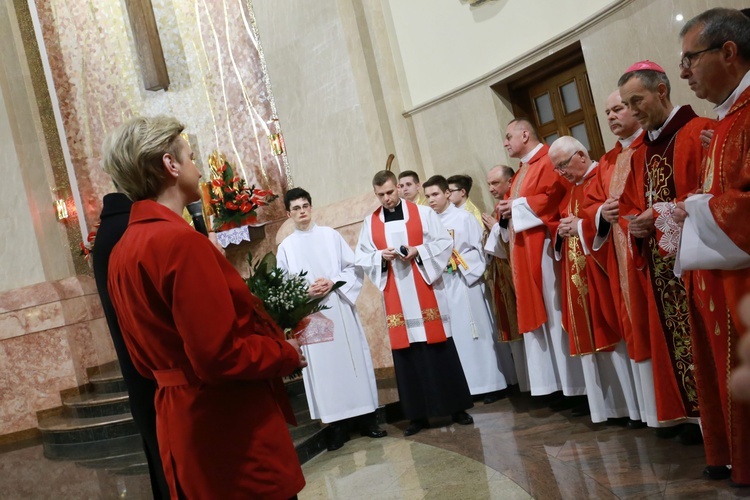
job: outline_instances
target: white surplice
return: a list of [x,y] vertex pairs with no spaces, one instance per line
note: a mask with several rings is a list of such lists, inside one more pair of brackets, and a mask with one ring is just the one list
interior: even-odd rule
[[[500,358],[503,371],[509,384],[518,384],[520,392],[530,392],[530,386],[529,373],[523,338],[520,339],[508,342],[500,342]],[[485,243],[484,250],[488,258],[509,259],[505,244],[500,240],[502,239],[499,223],[495,223],[490,232]],[[514,367],[515,377],[509,371],[510,367]]]
[[338,232],[331,228],[314,225],[307,231],[296,230],[281,243],[277,252],[278,266],[292,273],[308,272],[306,278],[310,285],[318,278],[325,278],[335,282],[344,281],[345,285],[328,295],[322,304],[330,308],[321,312],[334,323],[334,341],[301,346],[309,364],[302,372],[311,417],[327,423],[374,412],[378,405],[377,389],[372,360],[366,337],[355,307],[363,282],[363,274],[354,267],[354,253]]
[[482,228],[472,214],[451,204],[447,209],[438,215],[442,223],[452,235],[455,249],[461,257],[467,268],[460,264],[455,272],[445,272],[443,276],[451,306],[451,331],[472,396],[505,389],[507,384],[499,357],[499,348],[495,336],[497,329],[487,298],[483,277],[486,265],[482,242]]
[[[441,315],[446,336],[451,337],[449,303],[442,278],[443,271],[451,256],[453,245],[452,239],[434,211],[429,207],[417,205],[422,222],[423,244],[416,246],[422,264],[417,266],[420,275],[414,277],[411,263],[396,259],[388,263],[393,269],[405,320],[409,343],[426,342],[426,334],[414,279],[422,279],[433,288]],[[373,213],[365,218],[355,253],[355,263],[382,292],[385,288],[389,273],[382,271],[382,251],[376,249],[373,241],[371,228]],[[389,247],[398,249],[403,245],[408,246],[406,224],[409,219],[409,210],[402,199],[404,220],[395,220],[384,224],[386,241]],[[384,222],[383,208],[379,213],[380,220]]]

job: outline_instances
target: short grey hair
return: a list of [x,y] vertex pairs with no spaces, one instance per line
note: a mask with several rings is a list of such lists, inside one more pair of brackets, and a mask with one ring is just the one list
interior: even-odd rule
[[730,40],[737,45],[740,57],[746,61],[750,61],[750,19],[739,10],[726,8],[713,8],[702,13],[688,21],[680,32],[680,38],[684,38],[686,34],[696,27],[702,27],[698,38],[699,42],[707,47],[720,47]]
[[177,156],[179,152],[175,141],[186,127],[173,117],[163,116],[134,118],[118,127],[106,138],[102,148],[103,168],[112,178],[116,186],[132,200],[137,201],[156,198],[166,188],[167,176],[163,166],[163,155],[168,153]]
[[653,70],[637,70],[624,73],[617,82],[618,87],[622,87],[626,83],[633,78],[638,78],[646,89],[652,92],[656,92],[659,84],[662,83],[666,85],[667,91],[667,98],[670,98],[671,89],[671,85],[667,76],[665,73]]
[[578,140],[574,137],[570,136],[561,136],[552,143],[548,152],[550,156],[555,154],[572,155],[579,151],[585,154],[588,159],[589,155],[587,148]]

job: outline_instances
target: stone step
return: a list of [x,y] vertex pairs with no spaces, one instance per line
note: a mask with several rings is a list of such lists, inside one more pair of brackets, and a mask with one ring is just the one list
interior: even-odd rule
[[45,456],[50,459],[73,460],[100,458],[108,456],[136,452],[142,449],[142,440],[136,428],[131,415],[127,413],[100,417],[84,418],[76,418],[64,416],[49,417],[41,420],[38,427],[41,432],[44,451]]
[[148,465],[144,457],[144,461],[142,463],[134,464],[129,465],[129,466],[117,469],[108,469],[108,473],[112,474],[126,476],[140,475],[149,474]]
[[102,394],[111,393],[119,393],[128,391],[118,366],[104,368],[98,373],[90,376],[89,380],[94,392]]
[[146,457],[143,451],[137,451],[139,452],[114,455],[100,458],[76,461],[76,465],[90,469],[101,469],[116,470],[138,464],[147,463]]
[[130,412],[129,398],[127,392],[105,393],[96,392],[72,396],[67,398],[63,401],[63,405],[69,415],[78,418],[90,418],[121,414],[125,414]]

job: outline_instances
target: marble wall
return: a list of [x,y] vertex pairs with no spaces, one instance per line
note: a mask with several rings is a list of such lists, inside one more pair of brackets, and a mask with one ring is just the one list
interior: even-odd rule
[[254,7],[275,94],[280,118],[283,123],[294,185],[308,189],[320,207],[371,191],[372,174],[384,168],[389,153],[395,154],[394,169],[423,172],[410,120],[400,115],[404,110],[396,64],[399,49],[393,45],[388,33],[390,24],[379,0],[317,0],[313,3],[290,0],[277,0],[273,2],[255,2]]
[[61,405],[60,391],[84,385],[88,382],[86,368],[114,361],[116,357],[93,279],[85,276],[43,283],[0,293],[0,366],[4,368],[0,373],[0,435],[15,433],[37,427],[36,412]]
[[0,268],[0,292],[48,280],[58,280],[75,274],[66,226],[57,221],[54,214],[51,187],[56,185],[52,169],[52,162],[44,134],[34,85],[39,75],[32,72],[24,45],[24,37],[33,35],[32,27],[19,20],[14,2],[3,2],[0,6],[0,169],[3,181],[0,185],[0,227],[0,254],[4,263]]
[[[113,190],[112,183],[100,167],[102,140],[114,127],[133,116],[164,114],[173,115],[186,124],[199,165],[208,174],[206,161],[212,151],[218,149],[248,182],[279,193],[286,189],[287,171],[284,156],[274,156],[267,137],[279,129],[264,68],[262,49],[255,30],[251,1],[247,0],[208,0],[197,2],[153,0],[153,10],[170,79],[167,91],[146,91],[144,87],[130,19],[123,1],[81,2],[74,0],[34,0],[36,11],[61,117],[61,123],[82,204],[80,210],[90,228],[97,220],[103,195]],[[258,212],[260,221],[274,220],[283,214],[283,208],[277,203]]]

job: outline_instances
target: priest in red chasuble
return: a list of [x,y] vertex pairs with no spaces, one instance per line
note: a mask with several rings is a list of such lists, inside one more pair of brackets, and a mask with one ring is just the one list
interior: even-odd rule
[[488,256],[487,284],[493,299],[492,304],[497,320],[498,340],[506,343],[512,353],[517,381],[521,392],[530,392],[528,369],[523,341],[518,329],[516,298],[509,258],[509,244],[501,237],[498,223],[500,216],[497,210],[497,203],[503,200],[510,187],[511,181],[515,173],[512,168],[504,165],[498,165],[491,168],[487,175],[487,182],[490,193],[496,202],[495,208],[492,214],[482,214],[482,222],[488,233],[484,249]]
[[[683,282],[673,271],[680,230],[672,217],[676,204],[697,188],[704,151],[700,138],[701,130],[713,128],[713,120],[698,117],[690,106],[674,106],[670,100],[670,83],[661,66],[650,61],[642,61],[632,65],[618,81],[621,98],[645,131],[644,146],[636,150],[631,159],[631,170],[619,202],[620,225],[629,235],[629,249],[638,268],[642,268],[647,280],[649,326],[658,419],[664,425],[675,425],[674,432],[680,432],[680,441],[686,444],[700,443],[701,438],[697,423],[699,408],[693,366],[687,293]],[[660,429],[660,437],[671,436],[670,430]]]
[[605,114],[610,129],[618,139],[614,147],[599,159],[599,173],[587,197],[585,210],[595,212],[592,216],[596,232],[586,235],[586,243],[592,249],[592,253],[607,271],[607,283],[598,288],[610,290],[617,309],[620,329],[626,342],[638,398],[642,423],[634,422],[629,423],[630,428],[644,426],[659,427],[656,408],[648,320],[648,303],[646,297],[647,278],[635,265],[630,251],[627,234],[618,223],[619,217],[619,200],[631,169],[631,157],[638,148],[643,147],[644,132],[630,111],[622,102],[618,89],[607,97],[605,104]]
[[585,242],[584,233],[595,233],[594,220],[583,208],[600,172],[598,163],[590,160],[586,147],[573,137],[563,135],[550,146],[549,157],[554,169],[568,183],[568,190],[559,207],[561,217],[555,240],[556,258],[562,262],[562,319],[564,328],[569,333],[571,354],[580,357],[583,369],[591,418],[594,423],[603,422],[611,418],[628,418],[631,422],[640,421],[640,413],[626,345],[620,332],[617,308],[608,288],[606,270],[593,254]]
[[[532,395],[545,395],[560,391],[566,396],[583,396],[586,390],[580,358],[571,357],[568,336],[561,326],[559,264],[554,260],[552,238],[556,234],[559,221],[558,207],[566,192],[564,182],[553,169],[548,156],[549,147],[541,143],[533,125],[525,119],[516,119],[507,126],[504,144],[510,156],[521,159],[520,169],[514,177],[505,199],[498,204],[500,234],[510,245],[510,260],[517,300],[518,327],[523,336]],[[571,406],[582,401],[568,400]]]
[[750,413],[747,403],[734,402],[728,392],[728,381],[739,361],[736,351],[740,338],[747,335],[738,308],[741,298],[750,292],[750,239],[747,224],[750,211],[750,44],[750,21],[741,12],[731,9],[711,9],[689,21],[681,31],[682,45],[681,78],[685,79],[697,96],[714,104],[719,120],[708,148],[708,156],[701,178],[700,193],[690,197],[676,209],[676,218],[684,224],[678,259],[686,279],[691,283],[691,312],[693,319],[704,328],[695,328],[695,363],[708,468],[703,472],[712,479],[728,478],[730,471],[725,465],[731,465],[731,479],[736,484],[750,485]]
[[429,426],[428,417],[451,416],[454,422],[465,426],[474,422],[465,410],[473,406],[469,389],[452,336],[449,301],[442,277],[453,253],[453,240],[435,212],[430,208],[399,198],[396,177],[392,172],[383,170],[373,177],[373,189],[382,206],[365,218],[355,252],[355,263],[383,293],[386,318],[400,400],[405,416],[411,421],[403,433],[407,436],[415,434]]

